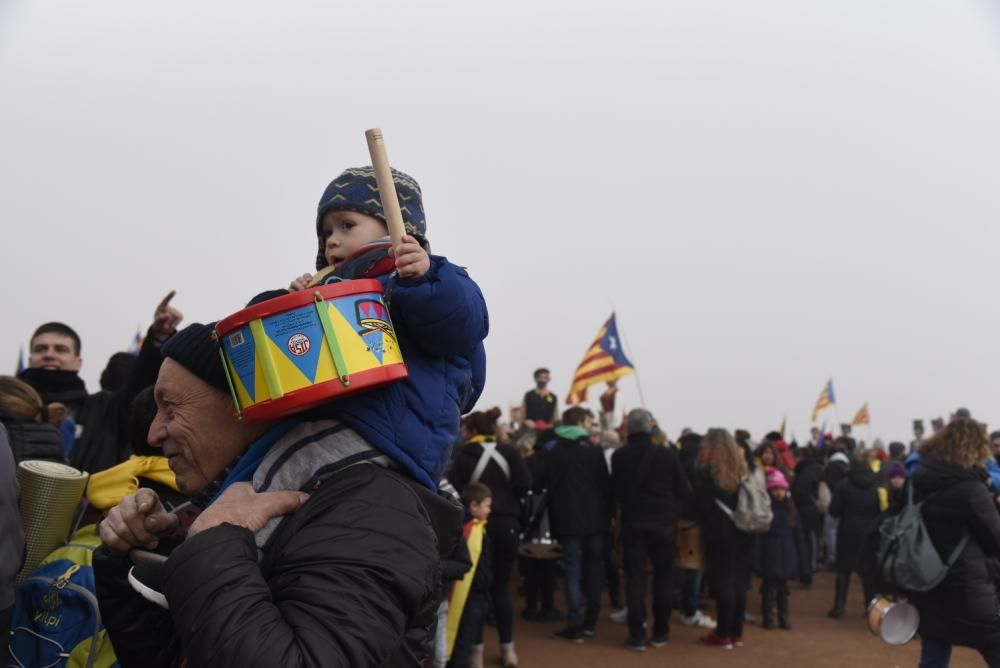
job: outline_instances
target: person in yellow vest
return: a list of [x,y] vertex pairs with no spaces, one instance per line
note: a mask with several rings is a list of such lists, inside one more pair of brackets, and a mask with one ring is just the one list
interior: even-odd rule
[[450,658],[447,667],[452,668],[483,668],[483,645],[477,642],[488,600],[492,579],[492,564],[489,539],[484,528],[492,507],[492,491],[480,482],[470,482],[462,490],[460,498],[467,511],[463,533],[467,544],[472,565],[463,578],[455,583],[450,595],[447,622],[447,640]]

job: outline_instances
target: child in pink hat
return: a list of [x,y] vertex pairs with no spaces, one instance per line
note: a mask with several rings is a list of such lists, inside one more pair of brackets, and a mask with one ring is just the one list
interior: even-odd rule
[[789,492],[789,484],[783,473],[775,468],[768,468],[766,476],[767,487],[771,497],[773,520],[767,533],[759,535],[755,545],[754,570],[762,579],[762,629],[774,629],[773,611],[777,608],[778,626],[782,629],[790,629],[788,597],[789,593],[788,580],[798,576],[797,514]]

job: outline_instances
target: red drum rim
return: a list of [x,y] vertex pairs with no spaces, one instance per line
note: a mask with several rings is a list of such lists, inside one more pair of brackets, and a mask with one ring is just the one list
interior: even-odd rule
[[221,337],[255,320],[270,317],[301,307],[315,304],[315,292],[318,291],[325,301],[341,297],[375,292],[384,293],[381,283],[375,279],[357,279],[323,285],[276,297],[235,312],[217,323],[216,330]]
[[393,364],[388,366],[371,369],[351,374],[351,387],[342,392],[330,392],[329,383],[339,383],[336,378],[289,392],[280,398],[265,401],[242,409],[243,419],[247,422],[271,421],[295,413],[299,413],[350,395],[373,389],[396,380],[406,378],[408,374],[405,364]]

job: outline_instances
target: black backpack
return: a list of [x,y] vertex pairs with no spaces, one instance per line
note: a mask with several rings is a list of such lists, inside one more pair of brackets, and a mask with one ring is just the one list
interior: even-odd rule
[[969,535],[967,531],[946,561],[942,561],[930,538],[922,517],[921,509],[927,498],[919,503],[913,502],[913,484],[909,483],[906,504],[898,514],[883,519],[879,525],[877,558],[881,575],[886,583],[903,591],[924,592],[932,590],[941,583],[968,543]]

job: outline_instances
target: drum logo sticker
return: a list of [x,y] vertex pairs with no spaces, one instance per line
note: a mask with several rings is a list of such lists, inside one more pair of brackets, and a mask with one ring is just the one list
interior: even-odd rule
[[295,333],[288,339],[287,348],[291,354],[299,357],[307,354],[311,347],[310,339],[305,335],[301,333]]

